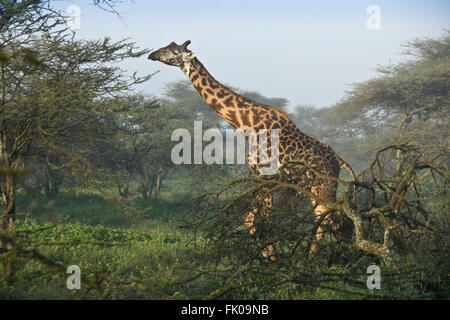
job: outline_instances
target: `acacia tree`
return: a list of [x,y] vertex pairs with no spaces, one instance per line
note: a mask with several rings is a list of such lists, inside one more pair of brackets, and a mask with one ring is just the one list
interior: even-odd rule
[[[419,146],[426,145],[444,145],[447,139],[450,103],[449,97],[450,79],[450,34],[447,30],[442,37],[437,39],[417,39],[405,44],[405,55],[410,59],[396,65],[379,68],[379,76],[365,82],[356,84],[344,99],[328,110],[327,115],[328,119],[332,119],[338,128],[338,133],[351,137],[356,141],[355,148],[359,145],[365,145],[367,151],[371,151],[371,156],[378,146],[390,142],[398,144],[408,141]],[[397,150],[397,164],[401,163],[403,159],[402,150]]]
[[154,100],[143,104],[141,108],[137,109],[133,113],[134,120],[141,131],[136,145],[136,172],[139,178],[139,190],[144,199],[149,199],[154,195],[155,199],[159,197],[161,186],[168,172],[175,167],[171,159],[171,151],[174,143],[171,139],[172,131],[181,126],[187,116],[186,112],[168,105],[165,101],[160,100],[156,101]]
[[[78,179],[90,179],[100,172],[89,163],[90,146],[94,140],[109,133],[103,119],[108,115],[115,112],[117,96],[123,92],[131,89],[133,85],[148,80],[150,75],[139,77],[135,75],[128,77],[116,64],[122,60],[147,54],[149,50],[138,50],[135,44],[127,40],[113,42],[108,38],[96,41],[73,41],[69,36],[64,15],[52,8],[50,0],[0,0],[0,191],[2,210],[0,234],[0,254],[13,248],[16,254],[21,242],[15,242],[12,225],[15,219],[15,193],[24,173],[29,171],[23,166],[41,161],[47,169],[60,172],[69,172]],[[120,1],[106,0],[96,0],[93,5],[115,12],[114,5]],[[27,251],[25,257],[52,264],[50,260],[33,249]],[[6,278],[12,273],[12,263],[14,256],[7,253],[3,255]],[[61,181],[57,181],[48,193],[52,197]],[[108,104],[104,104],[105,97],[109,97]],[[26,191],[30,192],[29,188],[23,185]]]
[[[140,83],[149,79],[151,75],[140,77],[126,76],[115,64],[127,58],[138,57],[146,54],[149,50],[138,50],[135,44],[124,40],[113,42],[108,38],[95,41],[76,41],[64,35],[45,35],[33,42],[32,50],[37,53],[38,61],[34,64],[27,63],[26,56],[18,54],[25,45],[21,42],[10,43],[5,51],[10,58],[3,62],[1,66],[2,77],[1,116],[0,120],[2,137],[0,152],[3,168],[0,184],[3,198],[2,230],[7,230],[15,215],[15,194],[20,173],[27,159],[44,154],[47,161],[58,159],[57,163],[51,164],[71,171],[79,179],[90,179],[93,168],[88,162],[89,147],[95,140],[108,132],[105,120],[107,115],[118,111],[116,96],[130,89],[133,84]],[[104,103],[103,97],[111,97],[108,104]]]
[[171,149],[174,144],[171,140],[171,132],[177,128],[186,126],[185,119],[190,117],[185,110],[177,108],[163,100],[143,94],[132,94],[120,98],[118,103],[128,112],[121,114],[116,114],[109,120],[114,131],[114,135],[103,140],[99,140],[97,146],[102,158],[97,161],[99,167],[106,168],[117,187],[118,192],[121,197],[126,198],[130,195],[130,183],[137,180],[138,187],[143,199],[150,199],[153,193],[157,199],[163,179],[174,166],[171,160]]
[[[16,117],[20,119],[21,115],[16,108],[21,102],[19,96],[25,94],[21,90],[26,84],[25,78],[29,77],[37,65],[37,58],[27,45],[34,34],[48,32],[53,28],[63,23],[59,16],[50,9],[49,1],[36,1],[30,0],[24,1],[2,0],[0,4],[0,117],[0,181],[1,203],[3,208],[1,226],[2,232],[8,229],[8,225],[15,220],[15,192],[19,174],[23,163],[23,153],[28,152],[30,145],[24,142],[27,138],[28,122],[18,121]],[[7,245],[2,239],[0,245],[0,251]]]
[[112,114],[107,120],[111,129],[112,135],[103,139],[98,140],[96,144],[96,154],[98,154],[96,161],[98,167],[106,169],[117,189],[119,195],[124,198],[128,198],[130,191],[130,184],[136,172],[136,168],[139,156],[149,151],[149,145],[148,132],[142,130],[142,124],[136,120],[136,115],[145,110],[150,110],[157,104],[157,100],[153,99],[149,101],[142,95],[130,95],[122,97],[118,100],[122,110],[128,110],[124,113]]

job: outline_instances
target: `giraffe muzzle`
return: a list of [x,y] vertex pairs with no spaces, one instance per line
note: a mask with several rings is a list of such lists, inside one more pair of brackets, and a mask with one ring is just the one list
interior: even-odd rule
[[152,52],[148,57],[148,59],[155,61],[158,59],[158,56],[157,52]]

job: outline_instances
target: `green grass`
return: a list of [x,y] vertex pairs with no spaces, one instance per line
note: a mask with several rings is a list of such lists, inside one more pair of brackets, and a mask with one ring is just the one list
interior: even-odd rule
[[[80,267],[82,275],[91,280],[97,273],[103,273],[115,279],[128,280],[131,276],[141,280],[143,285],[152,288],[159,287],[162,293],[171,295],[169,283],[176,280],[181,274],[177,269],[180,259],[186,260],[193,254],[191,249],[186,248],[186,238],[175,231],[169,234],[162,228],[153,228],[144,233],[130,229],[105,227],[100,225],[92,226],[79,223],[68,223],[31,235],[30,239],[41,242],[57,242],[66,244],[55,246],[41,246],[40,251],[51,259],[63,265],[76,265]],[[23,262],[23,267],[14,276],[14,282],[7,285],[6,281],[1,281],[0,298],[6,298],[46,299],[77,298],[76,294],[65,287],[66,275],[47,273],[45,267],[35,262]],[[141,295],[134,291],[127,290],[116,294],[123,298],[158,298],[158,296],[147,293]],[[46,226],[35,224],[34,228]],[[96,298],[94,294],[87,297]]]
[[[22,194],[18,194],[17,205],[19,221],[17,228],[19,232],[24,228],[28,230],[30,240],[41,243],[50,243],[59,242],[59,246],[38,245],[40,252],[62,265],[77,265],[81,268],[83,276],[89,278],[99,273],[105,273],[116,279],[130,279],[134,277],[141,280],[144,286],[160,287],[163,294],[172,294],[168,284],[187,274],[177,270],[182,260],[185,264],[196,254],[187,246],[189,238],[186,234],[182,234],[174,222],[182,211],[181,208],[168,204],[166,200],[156,201],[135,200],[133,205],[141,214],[138,223],[132,224],[129,218],[110,202],[99,195],[86,193],[78,193],[71,190],[63,190],[56,201],[47,204],[51,215],[45,213],[28,197]],[[15,272],[13,281],[0,278],[0,298],[48,299],[77,298],[76,293],[67,289],[65,285],[66,275],[49,273],[48,268],[36,262],[19,261],[20,270]],[[123,298],[133,298],[141,296],[131,291]],[[146,293],[141,297],[150,298],[162,298],[158,295]],[[47,228],[53,223],[57,223],[55,228]],[[32,232],[37,229],[46,229],[39,232]],[[89,297],[96,298],[95,294]]]
[[[179,212],[167,212],[170,207],[164,205],[164,202],[154,202],[136,201],[135,206],[144,212],[138,223],[132,225],[127,217],[107,201],[99,196],[83,195],[76,196],[63,192],[54,204],[50,206],[53,216],[45,215],[31,205],[32,201],[23,195],[19,197],[18,206],[19,212],[24,213],[16,229],[20,233],[25,230],[29,235],[27,239],[42,244],[38,246],[41,253],[64,266],[75,265],[79,266],[84,277],[91,279],[97,274],[103,273],[114,279],[121,280],[138,279],[144,288],[152,288],[152,292],[143,290],[142,294],[133,288],[114,293],[122,298],[159,298],[173,294],[176,287],[170,286],[171,283],[184,280],[190,273],[179,269],[190,265],[196,254],[192,248],[187,246],[190,239],[187,234],[183,234],[172,220]],[[66,299],[77,298],[77,293],[66,288],[67,275],[51,273],[48,268],[37,262],[27,262],[23,260],[16,263],[20,270],[15,272],[13,280],[0,279],[0,298],[17,299]],[[99,298],[98,294],[93,292],[87,298]],[[56,227],[51,227],[55,221],[57,222]],[[57,242],[57,246],[47,245]],[[42,228],[44,231],[32,232]],[[70,216],[68,220],[63,219]]]

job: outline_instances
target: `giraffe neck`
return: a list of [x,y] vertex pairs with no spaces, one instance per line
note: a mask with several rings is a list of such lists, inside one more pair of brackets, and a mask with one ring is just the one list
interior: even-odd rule
[[[181,68],[188,77],[190,81],[206,103],[220,116],[244,135],[251,145],[258,145],[255,136],[250,137],[246,132],[254,130],[259,130],[264,129],[270,131],[266,138],[270,140],[271,131],[275,129],[279,131],[279,154],[281,163],[288,160],[295,156],[298,161],[311,162],[309,149],[317,151],[318,147],[321,153],[335,156],[334,151],[328,146],[300,131],[286,113],[274,107],[259,103],[246,98],[234,92],[217,81],[196,58],[195,58],[184,64]],[[260,151],[251,148],[248,155],[253,167],[258,167],[267,160],[267,153],[265,158],[260,156]],[[272,141],[266,145],[273,146]],[[269,155],[273,155],[272,150]]]
[[226,121],[234,127],[241,130],[247,130],[252,128],[252,110],[250,110],[250,100],[234,92],[217,81],[207,70],[197,58],[195,58],[188,62],[181,68],[188,77],[190,81],[206,103],[220,116]]

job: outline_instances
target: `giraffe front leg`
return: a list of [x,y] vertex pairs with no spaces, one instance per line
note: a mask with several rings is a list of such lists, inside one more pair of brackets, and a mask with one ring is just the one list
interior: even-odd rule
[[250,234],[252,234],[252,235],[256,232],[256,228],[254,227],[254,223],[255,217],[258,212],[258,208],[254,208],[253,210],[248,213],[244,221],[244,224],[247,229],[249,229]]
[[271,215],[273,206],[273,195],[270,195],[264,199],[264,212],[266,220],[267,226],[267,237],[266,237],[269,241],[269,242],[263,249],[261,254],[265,257],[268,262],[274,262],[276,259],[274,255],[274,244],[270,243],[273,239],[273,232],[270,219],[271,219]]
[[[271,242],[265,246],[262,243],[260,237],[257,237],[256,239],[258,246],[263,248],[261,252],[264,258],[269,262],[275,261],[274,250],[274,246]],[[259,211],[259,208],[253,208],[247,215],[244,221],[245,227],[249,230],[250,234],[255,235],[256,231],[256,227],[254,225],[255,218]],[[264,212],[267,219],[268,220],[272,209],[273,195],[267,197],[263,200],[264,208]],[[270,239],[272,237],[271,232],[271,227],[269,221],[267,221],[267,233],[266,238]]]

